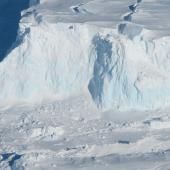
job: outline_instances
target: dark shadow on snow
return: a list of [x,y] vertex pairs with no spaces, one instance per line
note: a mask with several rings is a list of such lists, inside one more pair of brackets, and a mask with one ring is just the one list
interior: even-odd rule
[[5,154],[1,154],[2,160],[0,161],[8,161],[9,165],[11,168],[12,170],[15,162],[16,161],[18,160],[23,156],[15,153],[3,153]]
[[112,56],[112,44],[109,40],[101,38],[100,36],[95,36],[93,40],[93,43],[95,48],[96,54],[96,59],[94,65],[93,76],[89,83],[88,88],[91,95],[93,99],[99,108],[102,102],[103,87],[104,81],[105,76],[111,75],[109,64],[110,62],[111,64]]

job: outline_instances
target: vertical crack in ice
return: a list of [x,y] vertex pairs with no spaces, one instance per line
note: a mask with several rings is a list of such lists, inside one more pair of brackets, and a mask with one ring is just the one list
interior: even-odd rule
[[93,40],[93,43],[95,47],[96,55],[96,59],[94,64],[93,77],[90,81],[89,85],[88,87],[93,99],[94,99],[98,106],[100,106],[102,102],[103,89],[104,81],[105,76],[111,76],[111,70],[110,65],[112,58],[111,60],[112,54],[112,43],[107,40],[108,39],[103,39],[99,36],[95,36]]
[[136,89],[137,95],[137,99],[138,101],[142,99],[142,94],[140,90],[137,85],[137,84],[140,80],[140,76],[142,75],[139,75],[143,73],[140,73],[137,77],[134,83],[134,88]]
[[124,48],[123,44],[117,40],[114,41],[114,42],[107,37],[102,37],[98,35],[93,38],[93,43],[95,50],[94,49],[95,52],[91,55],[95,56],[94,66],[93,71],[93,76],[89,83],[88,88],[91,95],[98,107],[104,108],[108,106],[110,108],[113,103],[117,103],[118,102],[114,100],[117,98],[117,100],[121,100],[121,98],[122,94],[125,98],[129,96],[128,91],[128,84],[126,75],[124,72],[124,59],[125,55]]

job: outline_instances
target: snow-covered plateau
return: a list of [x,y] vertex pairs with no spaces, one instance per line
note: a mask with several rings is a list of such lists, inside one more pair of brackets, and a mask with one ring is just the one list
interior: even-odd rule
[[46,0],[30,0],[28,9],[22,11],[16,40],[12,45],[4,59],[0,63],[0,169],[4,170],[8,169],[17,170],[25,169],[32,170],[48,169],[67,170],[153,170],[170,170],[170,115],[169,111],[170,103],[170,25],[169,18],[170,0],[164,0]]

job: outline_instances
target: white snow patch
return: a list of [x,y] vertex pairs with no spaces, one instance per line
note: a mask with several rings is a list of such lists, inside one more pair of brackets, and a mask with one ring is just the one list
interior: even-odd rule
[[44,139],[44,136],[46,140],[51,139],[49,140],[54,139],[52,140],[60,139],[58,138],[64,134],[64,131],[62,127],[57,127],[47,126],[49,127],[38,128],[32,129],[32,133],[30,137],[43,137]]

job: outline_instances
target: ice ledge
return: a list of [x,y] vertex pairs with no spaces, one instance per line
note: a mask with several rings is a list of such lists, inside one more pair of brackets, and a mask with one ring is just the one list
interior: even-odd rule
[[161,106],[168,105],[170,101],[170,78],[169,74],[170,70],[169,56],[170,48],[170,38],[166,37],[150,41],[143,40],[142,37],[138,36],[131,40],[126,36],[119,34],[116,30],[98,27],[93,25],[83,24],[78,24],[59,23],[46,25],[43,22],[37,26],[22,25],[20,34],[18,44],[0,66],[0,78],[1,92],[0,96],[1,104],[6,103],[10,100],[19,100],[27,101],[45,99],[51,96],[61,100],[86,92],[90,93],[92,98],[99,108],[106,109],[113,109],[117,108],[122,109],[132,108],[145,109],[157,108]]
[[[169,57],[170,49],[170,37],[164,37],[156,39],[147,38],[153,31],[146,30],[140,25],[127,21],[117,23],[118,29],[106,28],[103,26],[103,22],[95,20],[87,23],[82,20],[78,22],[73,22],[76,16],[70,10],[73,20],[64,20],[64,22],[53,20],[56,16],[52,20],[45,18],[51,14],[48,12],[43,12],[43,3],[42,6],[35,6],[23,12],[23,17],[20,24],[20,29],[17,41],[8,57],[0,64],[0,83],[1,89],[0,98],[1,104],[16,100],[27,101],[46,99],[49,97],[54,97],[60,101],[66,98],[88,92],[98,107],[104,109],[113,109],[117,108],[122,109],[132,108],[149,109],[153,109],[164,106],[169,105],[170,99],[170,79],[169,75],[170,69],[170,61]],[[83,14],[78,17],[86,18],[90,13]],[[90,12],[89,4],[80,9],[86,8]],[[58,10],[57,17],[61,17],[61,14]],[[46,14],[44,19],[44,13]]]

